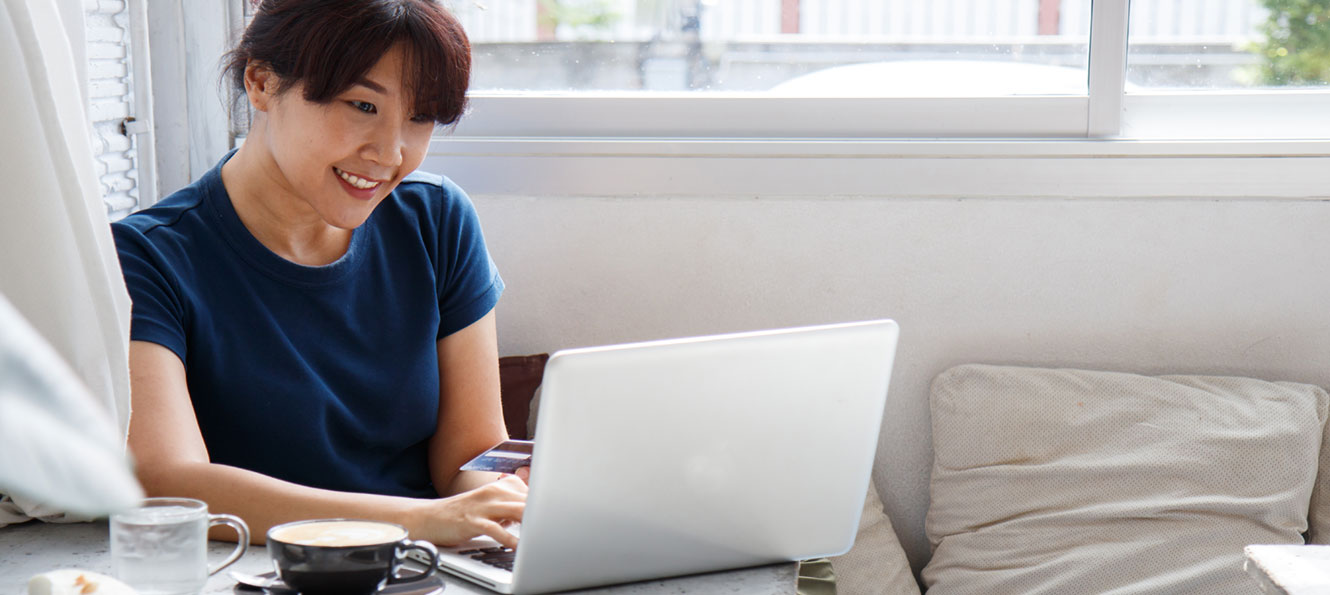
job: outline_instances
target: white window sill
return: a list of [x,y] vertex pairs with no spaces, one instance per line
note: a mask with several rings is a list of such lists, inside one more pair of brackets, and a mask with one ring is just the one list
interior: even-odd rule
[[1037,198],[1330,199],[1324,172],[1330,171],[1330,140],[1211,141],[1121,140],[1018,140],[614,139],[436,137],[423,168],[448,175],[474,195],[566,196],[795,197],[910,198]]

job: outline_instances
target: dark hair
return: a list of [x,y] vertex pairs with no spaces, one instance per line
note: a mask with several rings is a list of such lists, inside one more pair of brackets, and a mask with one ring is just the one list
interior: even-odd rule
[[310,102],[325,103],[359,81],[394,44],[403,43],[406,52],[403,84],[414,105],[414,113],[445,125],[456,123],[465,109],[471,62],[470,44],[460,23],[435,0],[263,0],[257,6],[256,13],[238,45],[224,57],[224,74],[243,98],[245,69],[250,60],[265,64],[279,77],[277,92],[281,94],[297,83],[304,83],[303,97]]

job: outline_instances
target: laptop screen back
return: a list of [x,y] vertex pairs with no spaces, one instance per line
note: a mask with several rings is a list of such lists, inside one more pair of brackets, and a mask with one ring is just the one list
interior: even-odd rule
[[545,371],[528,499],[514,575],[517,591],[574,588],[840,554],[852,545],[868,483],[895,353],[899,327],[887,320],[562,351],[551,357]]

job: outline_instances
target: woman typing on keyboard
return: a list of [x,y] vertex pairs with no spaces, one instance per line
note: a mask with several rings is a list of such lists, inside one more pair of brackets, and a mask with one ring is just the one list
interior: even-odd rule
[[506,438],[499,397],[494,307],[504,286],[488,254],[473,205],[461,190],[445,177],[412,172],[421,164],[435,127],[455,123],[463,112],[470,67],[469,45],[459,23],[432,0],[264,0],[229,61],[225,75],[248,102],[254,118],[244,143],[193,184],[112,226],[133,305],[130,354],[134,411],[128,436],[139,479],[150,495],[195,497],[246,520],[259,541],[270,526],[298,519],[343,517],[391,521],[405,526],[414,538],[449,544],[486,534],[511,547],[517,540],[503,528],[521,519],[527,488],[516,477],[457,469],[462,463]]

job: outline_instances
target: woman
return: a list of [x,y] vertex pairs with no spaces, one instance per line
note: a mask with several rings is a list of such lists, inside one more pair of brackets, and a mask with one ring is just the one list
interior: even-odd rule
[[434,127],[454,123],[463,112],[470,65],[469,45],[459,23],[432,0],[265,0],[229,60],[227,74],[254,110],[246,142],[193,184],[113,227],[133,307],[130,355],[133,412],[128,439],[148,494],[196,497],[247,520],[259,542],[269,526],[301,518],[351,517],[399,522],[415,537],[449,545],[484,533],[511,547],[517,540],[503,527],[521,519],[526,484],[511,476],[457,471],[463,462],[505,438],[499,394],[494,306],[504,286],[488,256],[473,207],[462,191],[445,178],[411,173],[422,163]]

